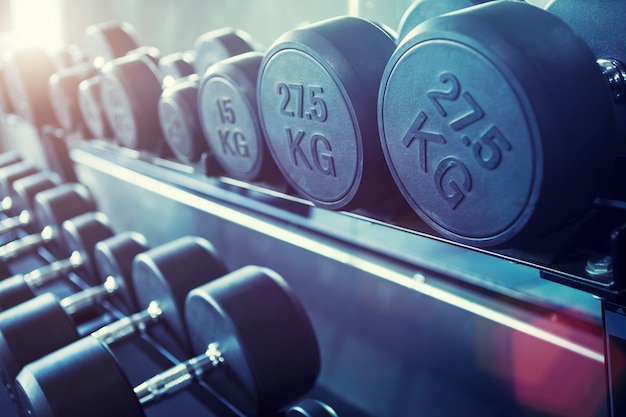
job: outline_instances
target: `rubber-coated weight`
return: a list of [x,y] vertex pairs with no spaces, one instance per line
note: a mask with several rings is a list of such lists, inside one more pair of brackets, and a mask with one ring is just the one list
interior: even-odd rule
[[185,51],[183,52],[177,52],[164,56],[159,60],[158,65],[159,70],[163,78],[163,85],[165,88],[173,84],[178,80],[196,73],[195,72],[194,62],[195,60],[195,53],[192,51]]
[[113,132],[104,112],[102,105],[101,94],[102,77],[100,75],[81,81],[78,87],[78,103],[82,118],[92,138],[109,139],[113,138]]
[[59,126],[68,131],[74,131],[78,129],[82,121],[82,117],[78,102],[78,86],[84,80],[95,75],[95,69],[89,64],[82,65],[64,69],[53,74],[49,80],[49,92],[51,100],[54,103],[53,108]]
[[[483,247],[524,245],[584,212],[591,202],[610,164],[615,133],[612,105],[608,89],[589,49],[561,20],[538,8],[521,2],[492,2],[428,20],[404,40],[389,62],[382,81],[379,98],[379,123],[384,152],[393,175],[407,201],[424,220],[444,235],[459,242]],[[562,68],[569,68],[568,77],[553,77]]]
[[[19,375],[16,389],[19,399],[20,406],[25,414],[34,417],[83,417],[88,415],[92,417],[110,417],[114,416],[137,417],[145,416],[128,379],[108,348],[97,340],[87,337],[26,366]],[[59,383],[59,375],[62,375],[63,383]],[[71,394],[71,400],[67,399]]]
[[312,388],[320,369],[320,354],[316,337],[311,324],[303,308],[293,295],[282,277],[270,269],[247,266],[189,292],[185,306],[186,320],[195,355],[204,352],[210,343],[217,343],[228,368],[224,373],[210,373],[205,378],[208,384],[246,416],[258,416],[269,415],[302,395]]
[[359,18],[346,16],[327,20],[287,32],[276,41],[264,58],[260,68],[258,86],[258,103],[262,126],[271,152],[282,173],[297,191],[315,204],[326,208],[347,210],[359,208],[374,210],[382,205],[381,201],[399,195],[386,166],[381,150],[375,121],[377,92],[383,70],[395,47],[394,39],[377,25]]
[[263,54],[259,52],[248,52],[219,62],[209,67],[202,79],[198,97],[198,109],[202,128],[206,142],[219,163],[230,176],[237,179],[274,183],[279,183],[283,179],[268,149],[262,130],[258,114],[257,95],[257,80]]
[[398,41],[401,42],[411,30],[420,24],[433,17],[459,10],[478,4],[484,3],[493,0],[416,0],[409,6],[403,15],[398,26]]
[[12,201],[11,204],[11,211],[14,213],[19,213],[24,210],[32,210],[35,196],[40,192],[51,189],[60,185],[62,181],[56,173],[43,171],[15,180],[13,183],[10,195]]
[[49,225],[52,230],[52,235],[56,237],[46,246],[58,257],[65,257],[70,256],[61,237],[61,226],[64,221],[85,213],[96,210],[96,206],[92,196],[88,189],[84,185],[77,183],[66,183],[52,189],[40,192],[34,197],[33,217],[41,229]]
[[192,164],[197,163],[208,149],[203,139],[198,112],[198,86],[199,80],[197,75],[191,75],[183,80],[179,80],[163,90],[158,105],[159,122],[165,139],[173,153],[180,161]]
[[163,136],[159,124],[155,123],[158,117],[158,102],[161,92],[161,78],[157,67],[152,59],[146,55],[132,54],[127,56],[110,61],[102,69],[103,78],[101,86],[101,98],[104,111],[116,139],[121,145],[132,149],[158,152]]
[[[46,346],[49,353],[79,338],[75,325],[58,303],[58,299],[52,293],[46,293],[0,313],[0,372],[2,381],[10,396],[14,398],[13,381],[24,365],[41,357],[40,351],[42,346]],[[50,322],[54,322],[56,326],[49,326]]]
[[137,306],[143,309],[148,307],[151,302],[157,302],[163,312],[158,324],[147,330],[169,351],[186,358],[191,354],[185,325],[184,310],[185,298],[190,290],[226,274],[227,270],[217,254],[212,244],[204,239],[193,237],[184,237],[151,249],[141,254],[137,255],[133,263],[132,281],[137,299]]
[[223,28],[204,33],[197,38],[194,45],[194,49],[196,56],[194,60],[195,73],[202,76],[208,67],[226,58],[255,50],[254,42],[250,35],[244,31],[238,29],[228,28]]
[[40,172],[39,169],[29,162],[19,162],[0,169],[0,196],[4,197],[11,196],[14,182],[18,180]]
[[16,113],[32,124],[39,126],[56,121],[48,92],[48,79],[56,70],[50,58],[42,49],[36,48],[29,49],[9,50],[5,56],[5,80],[10,98]]
[[78,252],[83,260],[83,264],[79,269],[85,272],[80,274],[81,278],[90,286],[94,286],[103,282],[106,276],[100,276],[96,265],[95,250],[97,243],[114,236],[113,228],[108,216],[100,212],[90,212],[76,216],[63,222],[61,228],[62,240],[66,247],[68,253]]
[[145,237],[139,233],[133,232],[122,232],[112,237],[97,243],[94,250],[94,260],[98,275],[102,281],[109,277],[113,277],[118,285],[113,302],[123,314],[127,315],[138,310],[134,288],[132,284],[132,266],[134,258],[138,255],[148,250],[148,245]]
[[85,31],[84,42],[84,50],[87,52],[89,59],[96,68],[100,68],[107,62],[113,59],[120,57],[133,50],[139,47],[135,29],[129,22],[112,22],[104,22],[89,26]]

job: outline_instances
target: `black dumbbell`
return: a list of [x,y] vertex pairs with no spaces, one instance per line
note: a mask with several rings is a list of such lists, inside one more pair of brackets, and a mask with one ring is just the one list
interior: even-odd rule
[[70,272],[75,272],[88,284],[93,286],[99,284],[105,277],[98,277],[95,260],[95,248],[97,243],[114,235],[113,229],[107,216],[99,212],[89,212],[72,218],[63,222],[61,229],[66,252],[71,253],[69,257],[55,261],[49,264],[24,274],[15,275],[0,282],[0,311],[4,311],[35,297],[43,286],[64,277]]
[[[166,59],[160,66],[170,85],[165,87],[161,95],[158,105],[158,115],[164,137],[176,157],[183,162],[194,164],[198,163],[209,150],[203,138],[201,122],[198,112],[199,102],[198,98],[199,78],[203,76],[208,67],[222,60],[255,50],[255,45],[249,34],[242,31],[230,28],[225,28],[204,33],[198,37],[194,45],[193,61],[189,62],[189,53],[178,54]],[[189,75],[180,78],[178,82],[173,82],[174,76]],[[193,69],[192,73],[188,72]]]
[[8,150],[8,151],[0,153],[0,168],[3,168],[16,163],[21,162],[23,161],[22,157],[18,151],[12,150]]
[[83,185],[79,183],[67,183],[39,192],[34,196],[31,214],[31,219],[39,233],[30,234],[8,243],[0,247],[0,259],[7,260],[15,258],[44,246],[56,257],[66,257],[70,254],[65,250],[62,236],[60,232],[62,223],[66,220],[91,211],[95,211],[95,203],[89,190]]
[[16,210],[13,209],[12,204],[12,199],[13,183],[19,179],[39,172],[41,171],[30,162],[20,160],[19,161],[0,168],[0,210],[2,214],[17,214]]
[[[544,10],[522,2],[496,1],[433,18],[418,26],[401,44],[389,61],[382,79],[379,96],[379,124],[384,153],[395,180],[410,205],[432,227],[452,240],[480,247],[526,246],[583,214],[589,207],[606,177],[612,160],[615,137],[615,119],[611,93],[591,50],[564,22]],[[568,77],[553,77],[551,73],[568,67]]]
[[[135,29],[128,22],[115,22],[111,21],[92,25],[85,30],[84,43],[84,48],[81,52],[86,56],[86,62],[63,69],[52,75],[49,80],[49,89],[51,98],[54,103],[54,109],[58,124],[67,131],[74,131],[81,128],[83,120],[91,132],[93,126],[101,123],[93,113],[100,105],[98,100],[88,105],[89,99],[93,101],[94,97],[81,99],[86,102],[81,104],[79,93],[79,86],[84,80],[97,78],[99,70],[106,62],[125,55],[139,46],[136,37]],[[83,109],[82,105],[89,106]],[[92,104],[97,108],[91,108]],[[81,113],[84,109],[87,113]]]
[[398,37],[398,41],[401,42],[411,30],[420,24],[433,17],[456,11],[493,0],[416,0],[406,10],[401,19],[397,29]]
[[33,174],[14,180],[10,188],[9,193],[0,203],[2,207],[2,213],[6,215],[15,215],[2,220],[0,228],[4,229],[12,223],[16,227],[20,227],[29,232],[35,232],[29,227],[34,224],[31,220],[31,211],[33,206],[34,198],[38,193],[55,187],[61,184],[61,179],[55,172],[42,171],[37,173]]
[[[14,216],[2,220],[0,227],[0,234],[8,233],[21,227],[26,226],[30,223],[30,210],[32,207],[32,200],[35,194],[41,191],[60,185],[61,179],[56,173],[38,170],[40,169],[28,162],[16,163],[4,168],[0,168],[0,195],[4,196],[0,204],[1,205],[3,214]],[[20,180],[29,179],[25,182]]]
[[[320,366],[320,354],[315,334],[306,313],[281,277],[271,270],[257,267],[245,267],[193,290],[188,296],[185,305],[186,321],[196,356],[160,374],[133,388],[108,348],[95,338],[85,338],[26,366],[16,379],[18,397],[25,413],[32,416],[61,416],[68,417],[88,414],[95,417],[117,415],[134,416],[145,416],[143,407],[185,387],[197,380],[202,380],[246,416],[260,416],[274,413],[310,390],[316,381]],[[96,373],[98,378],[88,378]],[[83,381],[94,381],[88,385]]]
[[387,167],[381,150],[375,118],[378,87],[385,66],[396,46],[394,38],[378,25],[360,18],[346,16],[327,20],[290,31],[278,38],[263,59],[259,73],[258,86],[258,104],[262,127],[272,155],[285,177],[298,192],[318,206],[339,210],[360,209],[376,217],[385,219],[393,217],[403,203]]
[[33,48],[10,50],[4,55],[4,76],[9,97],[15,112],[29,122],[38,126],[55,122],[54,114],[48,92],[48,79],[57,69],[50,56],[41,49],[33,47]]
[[[109,344],[132,335],[160,321],[166,335],[158,340],[165,345],[173,339],[179,356],[188,356],[190,351],[184,328],[183,310],[185,297],[190,290],[211,280],[226,274],[226,269],[218,258],[212,245],[203,239],[195,238],[184,238],[147,250],[145,243],[138,241],[135,236],[125,236],[112,240],[101,240],[89,255],[94,263],[92,269],[99,268],[104,283],[70,296],[61,300],[48,292],[16,306],[0,314],[0,357],[7,389],[11,391],[10,383],[24,365],[78,339],[75,314],[100,304],[103,297],[116,296],[125,312],[135,312],[137,305],[144,310],[122,318],[93,332],[90,336]],[[42,327],[57,329],[52,335],[49,331],[42,331]]]
[[219,62],[208,68],[201,80],[198,95],[198,111],[205,140],[215,158],[228,175],[236,179],[266,184],[281,188],[285,181],[269,152],[263,133],[258,115],[257,94],[257,84],[259,69],[264,55],[259,52],[249,52]]
[[76,293],[62,299],[49,292],[39,295],[0,314],[0,375],[9,395],[14,398],[13,381],[23,366],[41,357],[77,340],[82,336],[77,328],[83,317],[81,313],[98,305],[105,299],[123,312],[137,311],[130,279],[131,264],[134,256],[148,249],[143,235],[131,232],[124,232],[98,242],[90,255],[103,283]]

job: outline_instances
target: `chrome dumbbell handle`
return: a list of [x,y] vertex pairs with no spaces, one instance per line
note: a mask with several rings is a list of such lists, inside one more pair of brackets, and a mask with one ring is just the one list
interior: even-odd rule
[[82,256],[79,252],[73,252],[69,258],[58,260],[29,272],[24,275],[24,280],[29,286],[33,287],[40,286],[61,276],[84,265],[84,260]]
[[92,333],[91,336],[97,338],[105,344],[109,344],[141,331],[151,324],[157,321],[163,312],[156,302],[154,302],[149,305],[147,309],[116,321]]
[[55,238],[55,234],[53,228],[47,225],[40,233],[25,236],[17,240],[8,243],[0,247],[0,259],[4,260],[4,261],[13,259],[31,251],[46,243],[50,242]]
[[224,359],[220,351],[217,343],[211,343],[204,353],[177,365],[151,378],[134,388],[134,392],[142,405],[146,405],[157,401],[183,389],[209,372],[218,369],[220,365],[224,363]]

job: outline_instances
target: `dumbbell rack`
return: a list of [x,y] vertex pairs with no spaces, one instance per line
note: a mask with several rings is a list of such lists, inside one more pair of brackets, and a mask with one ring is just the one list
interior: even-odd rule
[[[408,230],[355,215],[318,209],[295,197],[222,178],[208,178],[186,166],[117,148],[105,142],[79,142],[71,153],[79,179],[93,189],[101,208],[119,223],[117,228],[140,230],[155,244],[186,234],[198,234],[212,240],[231,269],[251,263],[272,267],[287,278],[312,317],[322,346],[323,364],[318,396],[347,415],[409,415],[423,407],[430,412],[452,415],[458,410],[445,410],[445,397],[465,395],[475,411],[484,414],[495,410],[513,415],[521,409],[541,407],[538,388],[516,386],[520,377],[513,370],[532,359],[532,352],[506,358],[494,369],[482,369],[481,355],[507,356],[515,353],[496,342],[509,338],[510,346],[535,344],[542,353],[555,352],[563,358],[549,366],[552,374],[540,383],[547,390],[572,377],[572,369],[592,369],[574,385],[595,387],[579,395],[602,403],[604,375],[599,303],[587,295],[539,279],[538,269],[438,241]],[[471,340],[477,330],[492,339],[490,348]],[[516,398],[519,389],[528,391],[530,405]],[[426,388],[430,398],[415,395]],[[573,406],[558,403],[555,408]],[[568,314],[560,311],[573,308]],[[485,382],[478,387],[477,379]]]
[[[590,406],[588,415],[606,416],[601,304],[588,294],[540,278],[550,273],[555,280],[567,280],[567,274],[528,263],[511,262],[511,255],[482,253],[412,231],[410,218],[398,226],[353,214],[332,212],[314,207],[294,196],[220,177],[208,177],[187,166],[114,146],[105,141],[70,138],[71,158],[79,179],[93,190],[100,208],[114,220],[116,230],[136,230],[145,234],[153,246],[187,234],[201,235],[214,242],[230,270],[248,264],[267,265],[286,277],[311,316],[320,341],[323,362],[321,378],[311,396],[329,403],[343,416],[448,415],[520,415],[568,415]],[[171,357],[147,338],[136,338],[115,348],[131,378],[137,381],[171,364]],[[149,416],[172,415],[184,405],[187,415],[239,415],[212,395],[209,387],[196,387],[190,392],[149,409]],[[37,134],[18,120],[4,120],[5,138],[17,141],[6,146],[26,152],[39,148]],[[552,392],[570,393],[566,400]]]

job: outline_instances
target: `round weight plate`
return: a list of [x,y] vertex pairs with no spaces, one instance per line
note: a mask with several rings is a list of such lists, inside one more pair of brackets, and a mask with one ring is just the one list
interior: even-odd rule
[[184,80],[180,80],[164,90],[160,98],[158,107],[159,121],[164,136],[170,148],[180,161],[192,164],[199,161],[203,153],[208,150],[203,138],[198,113],[198,84],[199,80],[197,75],[191,75]]
[[86,125],[92,137],[97,138],[111,138],[113,134],[109,123],[103,110],[101,100],[101,87],[102,77],[98,76],[80,82],[78,89],[78,103],[82,118]]
[[412,29],[430,18],[455,11],[470,7],[477,4],[484,3],[492,0],[417,0],[412,3],[403,15],[401,19],[397,30],[398,34],[398,41],[401,42]]
[[39,126],[49,123],[53,123],[55,119],[48,93],[48,79],[56,70],[50,58],[43,50],[36,48],[29,49],[9,51],[5,57],[5,79],[11,101],[17,114],[21,116],[29,122]]
[[95,245],[94,254],[94,261],[98,272],[98,276],[105,281],[107,277],[113,277],[118,285],[118,289],[113,300],[122,313],[128,315],[138,310],[136,303],[136,297],[131,280],[132,274],[132,264],[135,257],[139,254],[148,250],[147,242],[144,236],[138,233],[132,232],[123,232],[99,242]]
[[109,417],[114,416],[137,417],[146,417],[128,379],[108,348],[94,338],[86,337],[25,366],[16,379],[16,390],[22,414],[34,417]]
[[64,221],[85,213],[96,210],[95,202],[92,197],[88,189],[83,185],[79,183],[66,183],[52,189],[43,191],[37,194],[34,199],[33,208],[33,218],[42,230],[46,225],[52,228],[54,239],[48,244],[48,248],[58,257],[66,258],[70,255],[66,248],[61,231],[61,226]]
[[11,150],[0,153],[0,168],[3,168],[10,165],[20,162],[22,162],[22,158],[18,152],[14,150]]
[[11,210],[17,214],[24,210],[32,210],[35,195],[41,192],[55,187],[61,184],[61,179],[56,173],[43,171],[18,179],[13,182],[11,195],[12,203]]
[[189,341],[184,321],[184,301],[189,291],[196,287],[226,274],[227,270],[217,254],[212,244],[203,239],[195,237],[184,237],[156,247],[136,256],[133,265],[132,278],[139,308],[146,308],[153,301],[157,302],[163,313],[158,325],[149,329],[151,334],[165,347],[174,346],[170,351],[181,351],[185,357],[190,356]]
[[97,243],[114,235],[110,220],[104,213],[98,212],[90,212],[76,216],[63,222],[62,225],[62,239],[65,243],[67,252],[71,253],[75,251],[79,252],[84,263],[81,268],[87,273],[81,274],[81,278],[90,286],[94,286],[103,282],[106,276],[99,276],[97,269],[95,257],[95,247]]
[[14,399],[13,382],[23,366],[80,338],[73,323],[58,302],[57,298],[50,293],[46,293],[16,306],[0,314],[0,373],[3,385]]
[[232,177],[249,181],[276,181],[280,174],[268,151],[266,142],[263,136],[259,118],[256,94],[258,73],[264,55],[259,52],[249,52],[222,61],[209,67],[202,80],[198,100],[200,119],[205,139],[219,163]]
[[53,108],[57,120],[60,126],[65,130],[72,131],[76,130],[82,119],[78,103],[78,86],[80,82],[94,75],[95,69],[89,64],[84,64],[80,66],[64,69],[52,75],[49,80],[49,90],[50,98],[54,104]]
[[190,292],[185,306],[186,318],[195,355],[205,351],[210,343],[217,343],[224,359],[224,370],[207,374],[206,379],[210,386],[247,416],[270,415],[313,388],[320,369],[320,355],[315,334],[307,315],[282,278],[271,270],[251,266],[240,269]]
[[194,45],[194,50],[196,55],[194,61],[195,73],[202,76],[208,67],[224,59],[254,50],[254,42],[249,34],[239,29],[226,28],[216,30],[207,32],[198,37]]
[[96,68],[100,68],[107,62],[115,58],[121,57],[130,51],[137,48],[139,44],[136,39],[136,33],[134,28],[130,23],[124,22],[104,22],[87,27],[85,32],[84,45],[90,60]]
[[13,189],[13,183],[17,180],[27,177],[40,172],[40,170],[29,162],[19,162],[3,168],[0,168],[0,196],[11,196]]
[[[408,202],[425,221],[450,239],[479,246],[513,245],[545,233],[586,210],[610,164],[614,137],[614,123],[610,96],[589,49],[564,23],[539,8],[519,2],[491,2],[432,19],[421,25],[403,42],[390,60],[384,75],[379,97],[379,123],[385,156],[396,181]],[[567,77],[552,77],[563,66],[572,69]]]
[[187,51],[183,52],[178,52],[163,56],[158,62],[158,68],[163,78],[163,86],[165,88],[173,84],[178,80],[193,74],[195,74],[194,62],[195,58],[195,53],[192,51]]
[[24,279],[24,276],[20,274],[11,276],[4,279],[0,280],[0,311],[5,311],[35,297],[34,292]]
[[356,17],[339,17],[288,32],[277,40],[263,60],[259,74],[258,89],[258,102],[262,125],[270,150],[281,171],[297,191],[317,205],[332,209],[365,208],[393,194],[396,190],[382,155],[375,118],[377,90],[384,67],[395,47],[394,39],[377,25]]
[[161,87],[160,76],[153,60],[145,54],[133,54],[114,60],[106,64],[102,69],[103,78],[101,86],[101,95],[102,105],[108,121],[119,144],[125,147],[138,150],[155,150],[163,136],[160,129],[160,125],[156,121],[158,117],[158,104],[161,93]]

